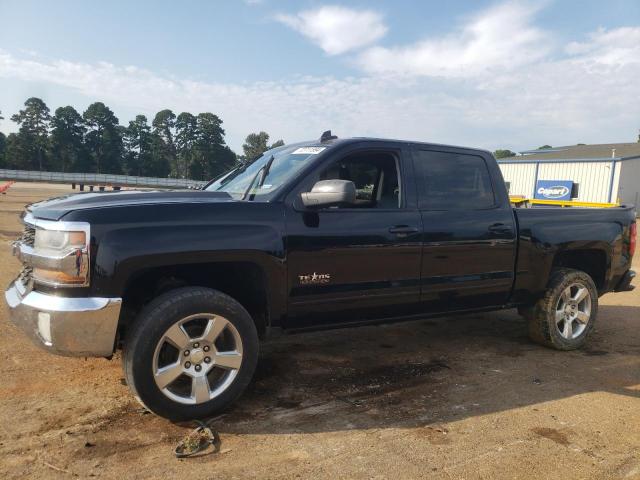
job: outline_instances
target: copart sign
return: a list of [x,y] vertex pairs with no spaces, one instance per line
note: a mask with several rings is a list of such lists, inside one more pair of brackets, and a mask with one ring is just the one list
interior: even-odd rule
[[534,198],[536,199],[559,200],[571,200],[571,196],[573,185],[573,181],[567,180],[538,180],[536,186]]

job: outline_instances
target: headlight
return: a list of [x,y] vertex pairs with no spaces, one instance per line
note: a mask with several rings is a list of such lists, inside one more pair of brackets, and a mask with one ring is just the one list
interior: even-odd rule
[[59,252],[80,248],[83,249],[86,245],[86,236],[84,232],[80,231],[60,231],[37,229],[36,231],[34,245],[35,250],[44,252],[48,251]]
[[33,278],[37,282],[56,287],[71,286],[87,286],[89,282],[89,225],[81,222],[55,222],[36,219],[33,223],[35,227],[35,236],[32,248],[21,246],[21,253],[24,261],[33,267]]

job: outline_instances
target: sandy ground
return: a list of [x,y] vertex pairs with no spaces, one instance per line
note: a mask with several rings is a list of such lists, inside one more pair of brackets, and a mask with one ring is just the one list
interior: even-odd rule
[[[192,427],[172,424],[141,409],[124,385],[120,359],[72,359],[52,356],[36,348],[8,321],[5,308],[0,310],[0,478],[353,478],[518,479],[617,478],[640,479],[640,291],[602,297],[598,324],[586,350],[561,353],[529,343],[524,322],[512,311],[277,337],[264,344],[255,381],[233,410],[212,422],[222,439],[221,453],[180,460],[173,457],[173,447]],[[15,184],[0,200],[0,281],[7,285],[18,271],[18,263],[10,257],[9,244],[21,229],[18,216],[26,203],[70,191],[70,187]]]

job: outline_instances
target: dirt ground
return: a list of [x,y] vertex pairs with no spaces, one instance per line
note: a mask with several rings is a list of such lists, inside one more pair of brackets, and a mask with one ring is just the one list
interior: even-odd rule
[[[264,344],[255,381],[233,410],[212,422],[222,441],[220,453],[179,460],[172,455],[175,445],[193,426],[174,424],[143,411],[124,385],[119,355],[111,359],[75,359],[52,356],[33,346],[7,319],[6,308],[0,308],[0,478],[283,478],[578,479],[640,479],[640,288],[633,292],[603,296],[597,326],[586,350],[559,353],[530,343],[524,322],[514,311],[459,316],[401,324],[357,328],[277,337]],[[21,230],[18,216],[26,203],[72,190],[65,186],[15,184],[0,200],[0,283],[7,285],[20,269],[10,254],[10,243]]]

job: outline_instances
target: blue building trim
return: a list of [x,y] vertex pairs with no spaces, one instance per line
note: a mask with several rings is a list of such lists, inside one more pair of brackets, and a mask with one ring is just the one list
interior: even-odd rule
[[617,162],[615,160],[611,162],[611,167],[610,180],[608,194],[608,202],[611,203],[612,201],[612,197],[614,181],[616,166],[617,166]]
[[539,170],[540,162],[536,162],[533,189],[532,193],[531,198],[535,198],[536,191],[536,187],[538,182]]

